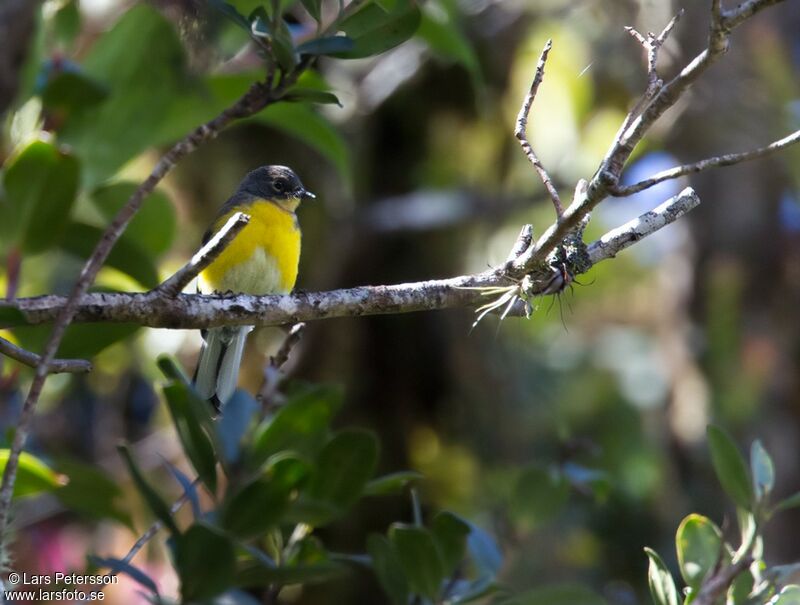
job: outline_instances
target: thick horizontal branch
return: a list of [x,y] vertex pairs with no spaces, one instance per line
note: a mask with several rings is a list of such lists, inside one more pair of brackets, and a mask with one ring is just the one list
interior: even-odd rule
[[[1,337],[0,338],[0,353],[34,369],[39,364],[41,357],[37,354],[24,349]],[[89,361],[80,359],[53,359],[48,366],[49,373],[86,373],[92,371],[92,365]]]
[[800,142],[800,130],[791,134],[766,146],[745,152],[726,154],[709,158],[690,164],[679,166],[659,172],[648,178],[628,186],[610,188],[610,193],[615,196],[620,197],[631,195],[668,180],[672,180],[686,175],[703,171],[711,168],[729,166],[764,157],[784,148]]
[[[329,318],[401,313],[485,304],[486,299],[479,288],[511,285],[514,281],[508,277],[504,266],[478,274],[394,285],[368,286],[314,293],[298,292],[287,295],[214,295],[180,294],[173,298],[154,291],[143,293],[96,293],[84,295],[80,301],[74,322],[123,322],[152,327],[180,329],[206,328],[224,325],[277,325]],[[687,189],[654,210],[615,230],[587,247],[592,264],[611,258],[621,250],[673,221],[698,204],[699,200],[693,190]],[[11,307],[19,309],[29,323],[38,324],[54,321],[65,301],[64,297],[49,295],[0,302],[0,308]],[[521,234],[527,238],[527,229]]]

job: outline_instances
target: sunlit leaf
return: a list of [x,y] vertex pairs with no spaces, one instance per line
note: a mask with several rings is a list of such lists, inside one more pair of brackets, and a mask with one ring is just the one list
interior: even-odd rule
[[649,560],[648,581],[652,598],[655,605],[679,605],[681,601],[672,575],[664,563],[661,557],[653,550],[649,548],[644,548]]
[[692,514],[683,519],[676,533],[676,547],[681,574],[688,585],[695,589],[699,587],[705,577],[714,567],[723,552],[723,546],[721,533],[714,523],[704,516],[697,514]]
[[[26,452],[22,452],[19,457],[16,479],[13,495],[15,498],[34,495],[61,487],[67,481],[66,477],[57,473],[35,456]],[[10,455],[10,449],[0,449],[0,476],[4,472]]]
[[4,196],[0,197],[3,219],[0,223],[0,236],[11,243],[21,247],[23,251],[34,253],[56,246],[63,235],[78,189],[80,170],[78,161],[74,156],[50,142],[39,139],[30,142],[23,148],[17,150],[5,163],[3,178]]
[[379,54],[397,46],[411,37],[420,25],[421,16],[417,3],[411,0],[399,0],[389,13],[375,3],[367,3],[359,10],[344,20],[339,25],[339,29],[355,42],[350,50],[337,53],[334,55],[341,58],[360,58]]
[[775,476],[774,465],[770,456],[763,446],[760,440],[755,440],[751,447],[751,469],[753,480],[753,488],[757,499],[761,500],[767,496],[772,490],[774,486]]

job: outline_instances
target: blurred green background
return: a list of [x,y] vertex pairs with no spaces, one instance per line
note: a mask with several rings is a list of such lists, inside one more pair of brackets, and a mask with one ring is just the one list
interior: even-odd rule
[[[703,203],[691,215],[593,270],[557,299],[540,299],[531,320],[488,318],[473,330],[470,309],[310,323],[289,364],[293,378],[342,386],[346,397],[336,425],[371,427],[381,438],[380,470],[418,469],[424,507],[452,509],[494,534],[504,554],[501,580],[518,591],[557,582],[587,584],[613,604],[647,603],[645,545],[653,546],[674,565],[673,535],[680,518],[695,510],[721,523],[733,513],[713,475],[705,442],[706,424],[721,423],[744,445],[759,437],[776,460],[778,495],[800,488],[800,149],[788,149],[773,157],[691,177]],[[578,179],[591,177],[627,110],[645,86],[643,52],[622,26],[659,31],[681,7],[676,1],[430,0],[422,5],[423,23],[413,39],[381,56],[353,61],[321,60],[317,69],[343,105],[281,104],[230,128],[183,161],[147,201],[100,274],[101,288],[142,291],[160,282],[192,255],[217,209],[247,171],[267,163],[290,164],[319,199],[299,210],[304,237],[298,288],[309,290],[412,281],[476,272],[504,260],[522,223],[531,222],[540,234],[554,217],[539,182],[511,133],[545,39],[554,44],[529,125],[532,144],[566,197]],[[243,34],[201,0],[8,2],[1,9],[0,111],[5,112],[0,159],[17,170],[4,170],[1,290],[20,297],[68,291],[103,227],[168,144],[225,107],[259,76],[259,62]],[[124,476],[114,445],[128,438],[148,473],[164,474],[161,457],[177,459],[180,453],[160,396],[157,355],[174,354],[191,370],[201,341],[196,332],[83,325],[70,327],[59,356],[91,357],[96,370],[87,376],[54,375],[47,382],[29,449],[58,468],[96,486],[84,465],[102,468],[118,481]],[[628,172],[631,182],[676,163],[762,146],[800,125],[800,4],[791,1],[765,11],[735,33],[731,50],[655,128],[635,155]],[[149,518],[128,484],[112,510],[72,512],[51,496],[19,501],[16,512],[15,568],[33,571],[81,567],[87,551],[122,556],[137,535],[107,518],[125,519],[143,529]],[[321,532],[326,543],[340,552],[363,551],[364,536],[412,513],[407,497],[363,502],[353,515]],[[661,56],[660,72],[667,77],[704,47],[708,3],[692,1]],[[383,597],[370,573],[358,574],[283,596],[297,603],[382,603]],[[589,240],[655,206],[686,184],[673,182],[598,207],[586,235]],[[775,564],[800,558],[800,512],[778,517],[766,531],[767,560]],[[0,418],[4,432],[12,426],[32,372],[3,359]],[[261,329],[250,340],[241,386],[257,391],[265,359],[282,339],[279,329]],[[176,587],[157,540],[137,560],[169,594]],[[3,335],[39,351],[48,330],[25,327]],[[19,186],[35,177],[45,186],[22,205],[12,203]],[[134,603],[133,583],[108,590],[111,603]],[[291,31],[302,38],[310,25],[299,16]],[[244,15],[257,3],[236,0]]]

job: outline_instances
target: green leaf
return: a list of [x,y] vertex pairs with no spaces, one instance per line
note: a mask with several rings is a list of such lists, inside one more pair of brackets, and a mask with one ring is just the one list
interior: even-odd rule
[[409,484],[415,481],[422,479],[423,475],[415,471],[400,471],[379,477],[368,482],[364,489],[364,494],[369,496],[396,494],[401,492]]
[[784,511],[788,509],[795,508],[800,506],[800,492],[799,492],[783,500],[776,505],[775,512]]
[[676,534],[676,547],[681,574],[689,587],[696,590],[708,573],[712,570],[719,559],[723,546],[721,533],[714,523],[704,516],[697,514],[691,514],[682,520]]
[[135,485],[153,514],[168,528],[174,537],[180,534],[167,504],[149,484],[146,480],[135,462],[127,445],[119,445],[117,448],[127,466]]
[[655,605],[679,605],[680,601],[674,580],[670,572],[659,555],[653,550],[647,547],[644,549],[649,559],[648,581],[652,598]]
[[347,429],[338,433],[324,446],[317,459],[317,464],[308,489],[308,494],[312,499],[330,504],[340,512],[344,512],[360,498],[367,483],[374,472],[378,455],[378,443],[376,437],[371,432],[355,429]]
[[105,324],[72,324],[68,327],[64,337],[59,347],[58,356],[66,358],[92,358],[108,347],[120,341],[128,338],[141,329],[141,325],[124,323],[109,323]]
[[63,71],[53,76],[47,83],[42,93],[43,106],[50,111],[61,111],[69,113],[83,110],[98,104],[108,96],[109,92],[107,87],[79,71]]
[[56,466],[58,471],[66,475],[70,480],[61,488],[55,494],[64,506],[71,510],[94,520],[112,519],[135,531],[131,515],[120,505],[123,498],[122,491],[115,481],[106,473],[97,467],[70,460],[61,459]]
[[419,27],[421,16],[417,3],[411,0],[399,0],[393,10],[387,12],[375,3],[367,3],[359,10],[339,23],[339,29],[354,41],[353,47],[349,50],[337,53],[333,56],[350,59],[366,57],[379,54],[393,48],[410,38]]
[[467,539],[470,533],[470,526],[453,513],[442,511],[435,516],[432,523],[431,530],[437,545],[441,560],[445,577],[451,576],[456,570],[464,558],[467,544]]
[[115,173],[121,166],[156,142],[157,135],[175,98],[186,86],[185,60],[182,45],[172,25],[155,9],[145,4],[140,3],[125,12],[112,29],[104,33],[91,48],[84,62],[85,73],[109,88],[110,93],[107,99],[90,112],[75,113],[68,119],[60,133],[63,141],[73,146],[85,163],[84,183],[91,187]]
[[250,32],[250,23],[246,17],[240,13],[238,11],[234,6],[229,3],[222,0],[209,0],[210,4],[216,9],[238,26],[246,31]]
[[440,592],[441,584],[445,577],[445,572],[436,548],[436,544],[432,532],[422,527],[400,524],[393,524],[389,531],[389,538],[395,550],[408,582],[411,592],[436,600]]
[[753,589],[754,585],[754,578],[752,574],[749,570],[745,570],[736,576],[727,592],[727,596],[726,605],[748,605],[749,597]]
[[174,552],[175,566],[181,581],[181,594],[184,603],[195,602],[212,597],[228,589],[233,583],[235,574],[236,556],[233,542],[216,528],[200,523],[195,523],[184,534],[176,537]]
[[186,456],[212,494],[216,493],[216,458],[213,443],[210,436],[204,430],[201,406],[208,406],[207,402],[201,400],[185,383],[175,382],[162,388],[163,389],[172,420]]
[[408,601],[408,584],[398,555],[391,542],[382,535],[372,534],[367,538],[367,550],[371,558],[374,571],[383,589],[395,605],[406,605]]
[[514,511],[537,524],[547,521],[559,512],[567,502],[569,495],[569,483],[560,472],[535,465],[527,468],[523,471],[518,480],[512,498],[512,504]]
[[[126,274],[148,289],[155,287],[160,282],[158,272],[152,256],[125,234],[116,243],[110,253],[105,264]],[[89,259],[105,230],[95,226],[77,222],[72,222],[67,224],[60,246],[66,252],[74,255],[82,259]]]
[[[177,222],[173,205],[165,192],[161,190],[157,190],[144,198],[142,205],[125,230],[124,237],[127,241],[133,242],[151,255],[156,256],[161,255],[169,249],[175,236]],[[117,215],[137,188],[138,184],[131,182],[117,182],[97,187],[90,195],[91,201],[109,222]]]
[[773,461],[763,446],[760,440],[755,440],[751,447],[751,469],[753,480],[753,487],[756,499],[760,501],[767,497],[774,487],[775,474]]
[[[54,490],[64,485],[66,478],[54,471],[41,460],[26,452],[22,452],[19,457],[16,480],[14,487],[13,497],[16,498],[39,494],[43,492]],[[0,449],[0,475],[4,473],[10,454],[10,449]]]
[[267,474],[253,481],[240,490],[234,493],[223,506],[220,521],[223,527],[238,537],[247,538],[260,536],[278,525],[287,509],[295,488],[306,479],[308,472],[308,465],[297,458],[282,457],[274,461],[267,470]]
[[734,442],[728,434],[720,428],[709,424],[707,431],[712,460],[717,476],[723,488],[738,506],[748,510],[752,507],[753,497],[751,483],[749,479],[746,465]]
[[313,89],[295,87],[287,92],[282,99],[288,101],[297,101],[321,104],[335,104],[341,107],[339,99],[333,94],[329,92]]
[[297,53],[301,55],[333,55],[351,50],[354,46],[354,41],[350,38],[346,36],[325,36],[327,37],[316,38],[299,45],[296,49]]
[[455,11],[447,10],[444,2],[434,3],[428,2],[423,7],[421,21],[417,34],[419,38],[423,39],[434,52],[461,65],[469,72],[475,83],[479,83],[483,80],[480,67],[476,53],[456,19]]
[[56,37],[63,46],[69,46],[80,32],[81,22],[81,17],[78,5],[78,0],[69,0],[63,3],[53,16],[53,25]]
[[321,6],[322,0],[301,0],[301,2],[311,17],[318,23],[320,22],[321,18]]
[[0,223],[0,236],[30,253],[40,252],[56,245],[62,236],[77,193],[80,174],[78,159],[48,141],[39,139],[31,142],[17,151],[6,161],[3,175],[4,197],[0,198],[3,219]]
[[268,586],[281,586],[289,584],[311,584],[325,582],[340,576],[348,570],[344,565],[331,561],[322,561],[317,563],[294,565],[290,566],[286,565],[271,567],[266,565],[257,559],[253,558],[241,562],[236,573],[235,585],[240,587],[253,588]]
[[548,586],[523,593],[505,600],[496,601],[496,605],[605,605],[606,601],[600,596],[586,587],[577,585],[564,584],[562,585]]
[[274,418],[263,423],[259,426],[254,437],[248,468],[256,469],[265,463],[273,454],[285,450],[291,450],[301,454],[314,454],[323,441],[334,414],[341,404],[341,394],[332,388],[314,387],[289,396],[289,400],[280,408]]
[[256,116],[257,121],[267,124],[300,140],[316,151],[335,166],[341,176],[351,183],[353,176],[352,162],[350,150],[339,132],[329,121],[306,104],[295,104],[279,103],[270,106]]

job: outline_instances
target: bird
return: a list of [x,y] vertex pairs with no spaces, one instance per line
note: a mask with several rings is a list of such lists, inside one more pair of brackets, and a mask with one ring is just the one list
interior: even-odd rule
[[[242,293],[257,295],[290,293],[294,287],[297,278],[301,246],[301,230],[295,212],[302,201],[315,198],[314,194],[305,189],[299,178],[291,168],[279,165],[266,165],[249,172],[240,183],[234,194],[222,205],[212,225],[203,238],[204,244],[238,211],[250,216],[250,221],[224,250],[198,275],[197,286],[198,292],[204,294],[219,294]],[[193,380],[196,392],[220,413],[235,391],[246,338],[255,326],[222,326],[203,330],[203,342]]]

